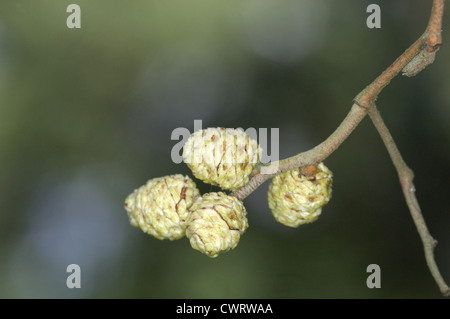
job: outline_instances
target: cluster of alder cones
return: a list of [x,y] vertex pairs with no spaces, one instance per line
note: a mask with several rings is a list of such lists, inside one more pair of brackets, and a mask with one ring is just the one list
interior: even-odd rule
[[[145,232],[159,239],[175,240],[186,236],[193,248],[211,257],[216,257],[221,253],[235,248],[241,236],[248,227],[247,212],[242,201],[224,192],[212,192],[201,195],[194,181],[188,176],[177,174],[152,179],[129,195],[125,201],[125,206],[131,225],[139,227]],[[247,184],[254,167],[259,164],[262,152],[261,147],[243,131],[238,129],[209,128],[192,133],[183,149],[183,159],[195,177],[205,182],[219,187],[223,190],[233,191]],[[322,163],[300,169],[296,169],[276,175],[271,182],[268,193],[268,203],[274,217],[279,222],[290,227],[294,227],[315,221],[321,213],[323,206],[331,199],[332,185],[332,172]]]

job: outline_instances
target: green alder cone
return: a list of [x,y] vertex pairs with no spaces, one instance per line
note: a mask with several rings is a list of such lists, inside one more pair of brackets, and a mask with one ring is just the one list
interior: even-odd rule
[[191,247],[211,257],[217,257],[220,253],[228,251],[235,248],[239,241],[240,237],[248,227],[247,212],[242,202],[235,197],[227,195],[222,192],[212,192],[199,197],[190,208],[191,212],[187,221],[186,237],[190,240]]
[[311,174],[302,173],[299,168],[280,174],[274,177],[269,187],[268,196],[269,207],[275,219],[279,222],[290,227],[297,227],[303,224],[310,223],[316,220],[320,216],[323,206],[328,203],[331,198],[333,177],[332,172],[322,163],[316,166],[312,166]]
[[195,177],[205,182],[222,188],[226,190],[234,190],[246,184],[255,165],[260,161],[262,150],[255,140],[251,139],[246,133],[241,130],[236,129],[214,128],[208,128],[194,133],[190,136],[183,148],[183,160],[192,171]]
[[141,230],[159,239],[164,239],[175,240],[181,238],[185,235],[186,223],[189,213],[189,209],[196,197],[200,195],[199,191],[193,181],[187,176],[176,174],[152,179],[129,195],[125,201],[125,208],[128,214],[131,225],[141,228]]

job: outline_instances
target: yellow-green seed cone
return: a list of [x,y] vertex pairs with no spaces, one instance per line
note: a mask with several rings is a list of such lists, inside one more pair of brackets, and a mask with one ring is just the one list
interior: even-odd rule
[[183,160],[193,172],[194,176],[206,183],[221,187],[223,189],[230,190],[234,190],[246,184],[252,171],[254,166],[260,161],[262,150],[255,140],[251,139],[246,133],[241,130],[236,129],[214,128],[208,128],[194,133],[190,136],[183,148]]
[[192,204],[195,198],[200,195],[199,191],[193,181],[187,176],[179,174],[156,178],[151,180],[128,196],[125,201],[125,208],[128,214],[131,225],[139,227],[145,232],[159,239],[165,239],[174,240],[185,236],[186,222],[189,212],[189,208]]
[[217,257],[220,253],[228,251],[235,248],[241,236],[248,227],[247,214],[246,210],[242,202],[235,197],[227,195],[222,192],[212,192],[199,197],[190,208],[191,213],[188,218],[187,223],[186,235],[189,240],[192,247],[197,250],[211,257]]
[[300,225],[312,222],[318,218],[322,211],[322,207],[329,202],[331,198],[333,177],[332,173],[322,162],[318,165],[310,166],[308,170],[295,169],[278,175],[273,178],[269,187],[268,196],[269,207],[275,219],[279,222],[290,227],[297,227]]

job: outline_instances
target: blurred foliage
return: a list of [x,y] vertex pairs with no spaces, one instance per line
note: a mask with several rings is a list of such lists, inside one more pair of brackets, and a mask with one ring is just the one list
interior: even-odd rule
[[[52,0],[1,0],[0,5],[0,201],[0,297],[13,298],[438,298],[440,294],[425,264],[421,243],[404,201],[393,165],[368,118],[326,162],[335,175],[334,196],[317,222],[292,230],[276,223],[266,205],[267,182],[245,200],[250,226],[236,249],[212,260],[191,249],[187,239],[174,242],[159,241],[130,226],[122,203],[128,194],[151,178],[175,173],[190,174],[186,166],[171,162],[171,149],[178,141],[171,140],[171,132],[179,126],[193,130],[194,119],[201,119],[204,126],[280,128],[280,156],[290,156],[322,142],[338,125],[350,108],[352,99],[423,32],[429,17],[431,1],[372,1],[382,8],[382,29],[367,29],[366,24],[368,1],[351,0],[289,1],[252,0],[214,1],[201,0],[181,1],[75,1],[81,8],[82,29],[66,28],[66,7],[74,1]],[[450,52],[445,44],[438,53],[436,62],[415,78],[396,78],[381,94],[377,103],[406,160],[416,174],[417,195],[432,235],[439,240],[435,256],[445,278],[450,282],[450,208],[445,198],[449,195],[450,95]],[[66,267],[73,262],[82,266],[82,289],[66,288]],[[382,267],[382,289],[366,288],[366,267],[374,262]],[[448,14],[444,20],[444,43],[450,42]],[[202,193],[214,189],[199,182]]]

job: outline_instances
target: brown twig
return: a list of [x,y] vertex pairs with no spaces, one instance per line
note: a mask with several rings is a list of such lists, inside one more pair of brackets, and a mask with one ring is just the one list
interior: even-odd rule
[[[445,0],[434,0],[429,21],[426,29],[422,36],[417,40],[368,86],[355,97],[354,103],[346,117],[335,131],[324,141],[315,147],[305,152],[300,153],[292,157],[272,163],[270,167],[275,167],[272,171],[265,166],[266,170],[261,169],[255,170],[254,174],[247,184],[236,190],[231,194],[242,200],[268,179],[280,173],[296,168],[321,162],[337,149],[368,113],[372,115],[377,112],[374,106],[378,95],[389,82],[403,70],[403,75],[414,76],[434,61],[434,56],[441,44],[441,37],[442,19]],[[399,157],[395,157],[396,167],[398,171],[406,200],[424,245],[427,263],[444,296],[449,294],[448,288],[441,276],[434,260],[433,251],[434,241],[427,229],[416,198],[413,191],[412,178],[412,172],[403,161],[399,162]],[[392,146],[387,146],[390,153],[394,152]],[[400,155],[395,147],[396,152]]]
[[415,194],[415,187],[413,183],[414,174],[404,161],[397,147],[389,130],[386,126],[376,106],[372,106],[369,111],[369,114],[385,145],[396,169],[398,174],[402,190],[413,220],[416,226],[424,247],[426,261],[431,273],[444,296],[450,296],[450,289],[445,282],[439,270],[434,258],[434,248],[437,242],[431,235],[428,230]]
[[323,160],[333,153],[350,134],[367,114],[370,107],[375,101],[379,94],[386,85],[408,65],[408,63],[425,50],[431,52],[435,52],[441,44],[441,31],[444,0],[434,0],[430,19],[427,27],[423,35],[417,40],[380,75],[375,80],[356,96],[354,103],[346,117],[335,131],[324,141],[312,149],[298,154],[289,158],[272,163],[271,166],[277,168],[271,172],[260,170],[256,172],[247,184],[233,192],[232,195],[242,200],[250,194],[259,186],[268,179],[280,173],[299,167],[317,163]]

